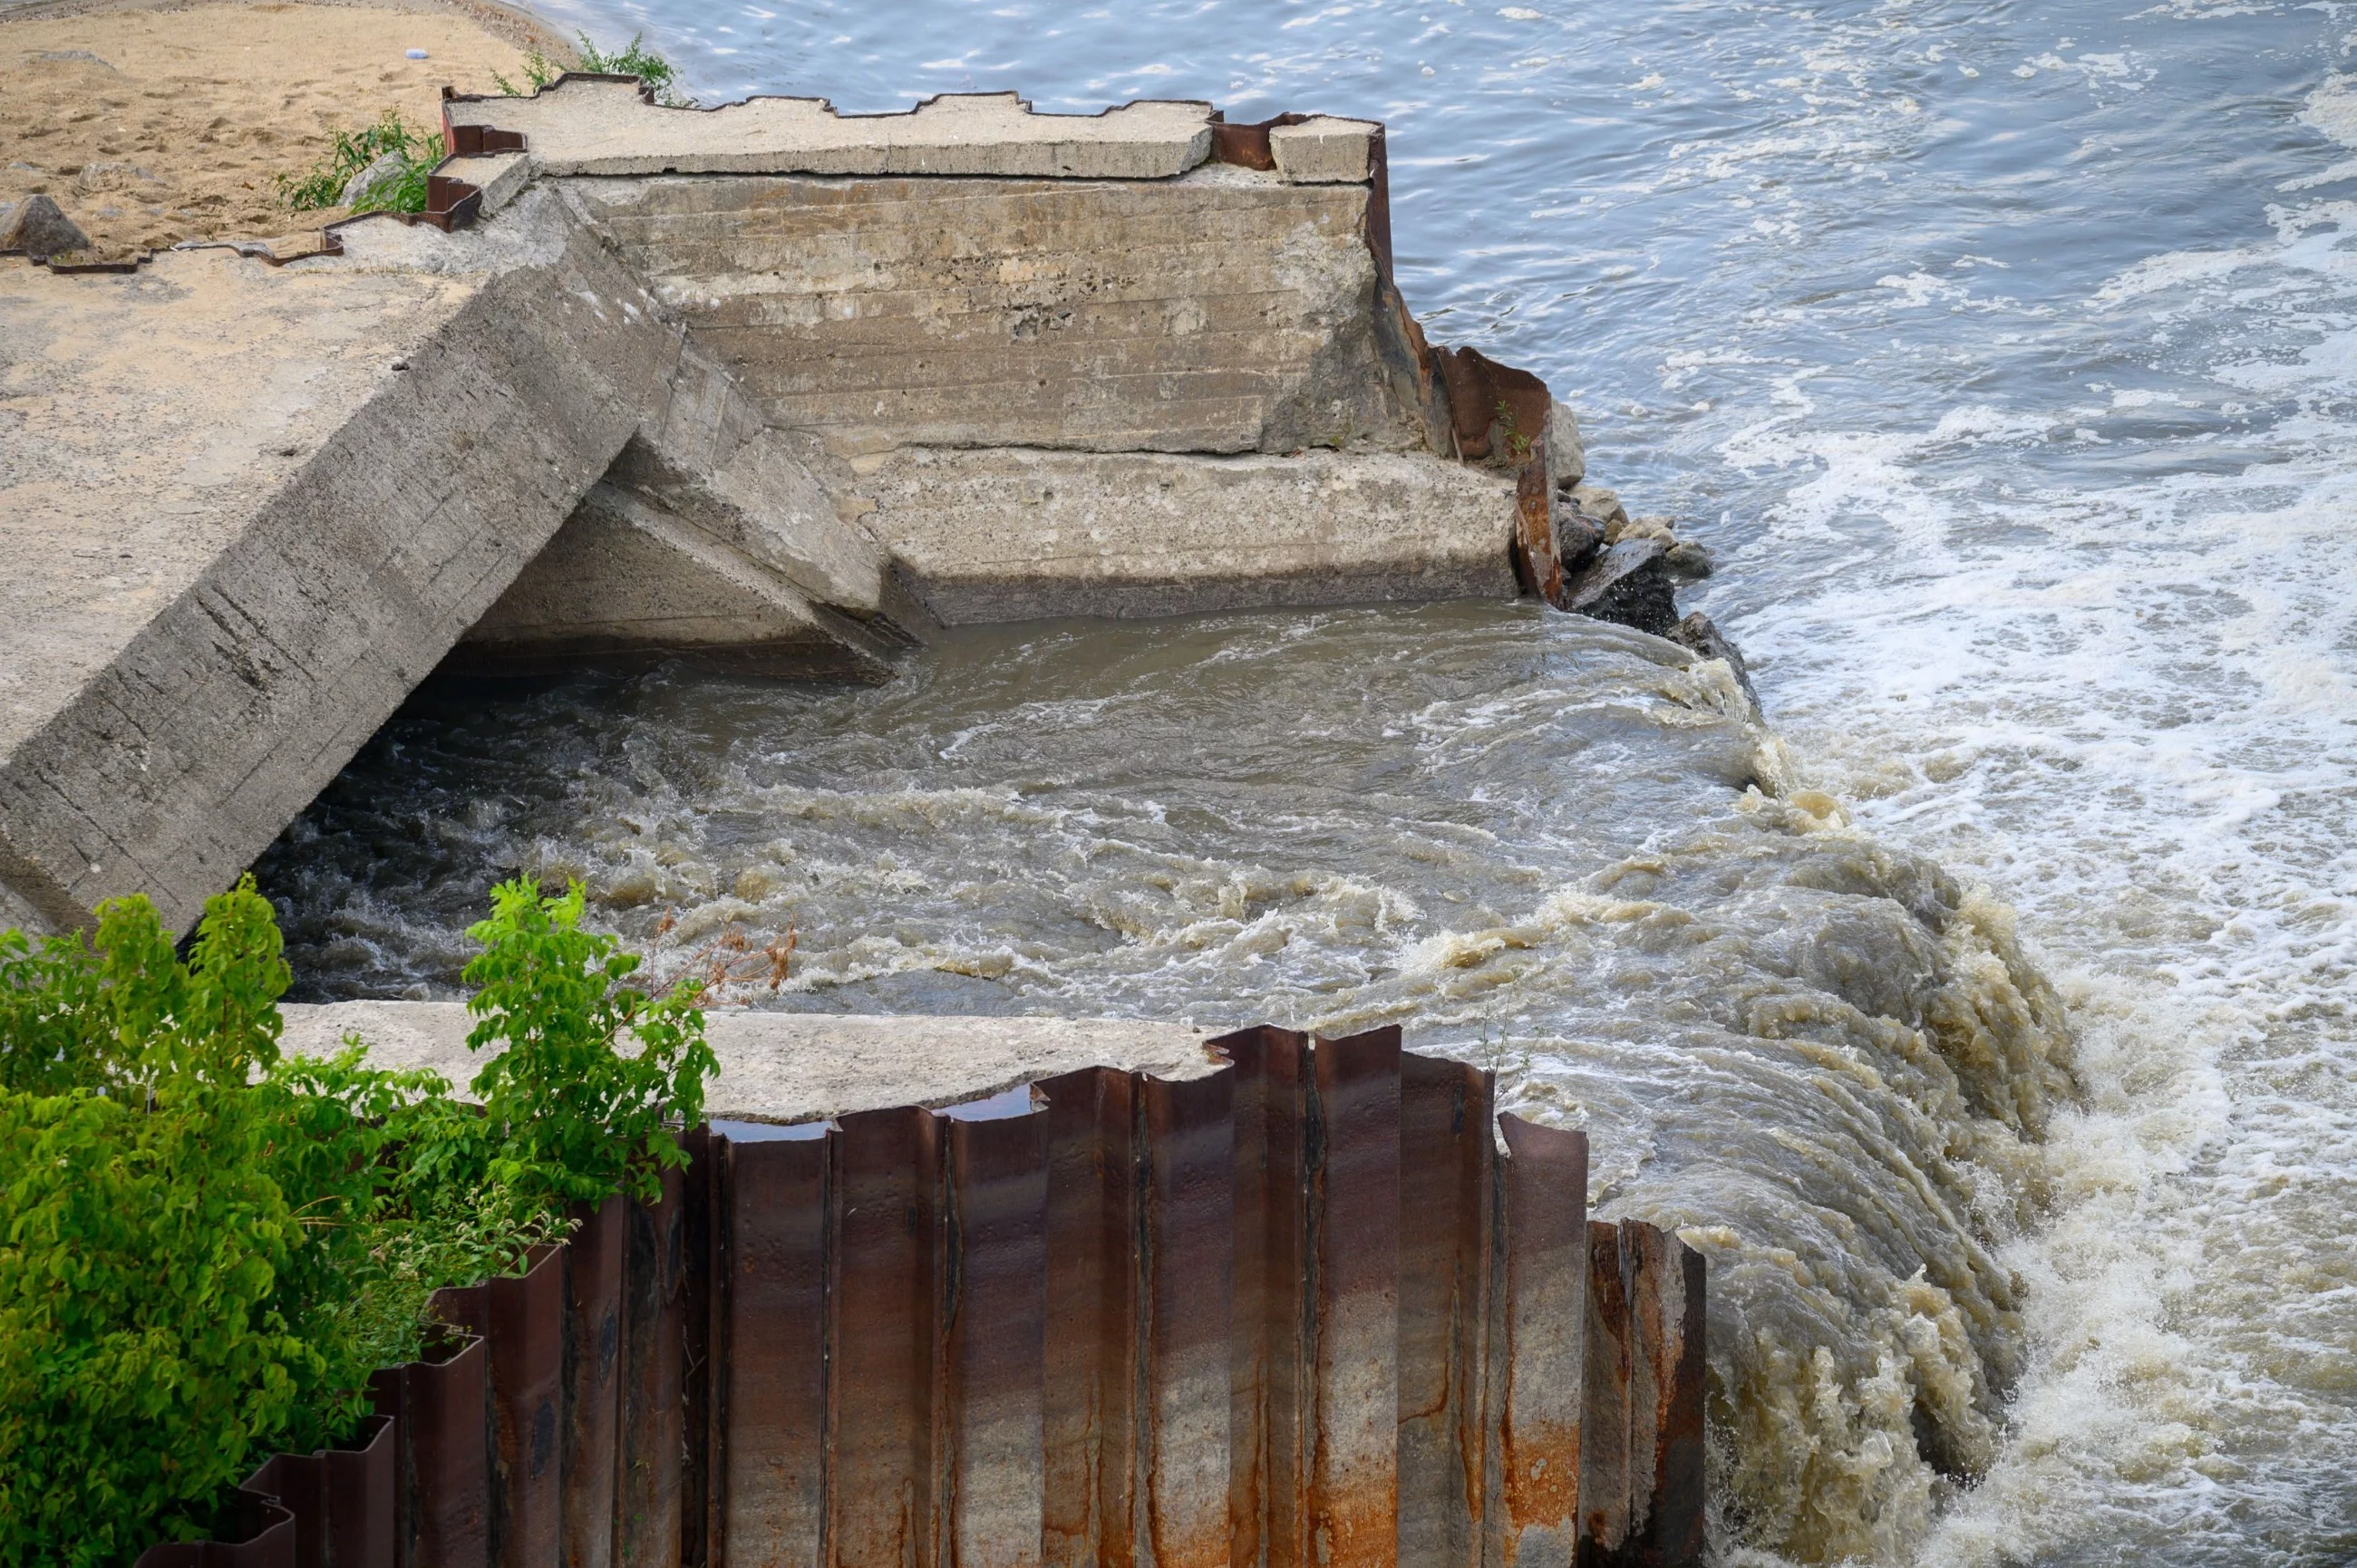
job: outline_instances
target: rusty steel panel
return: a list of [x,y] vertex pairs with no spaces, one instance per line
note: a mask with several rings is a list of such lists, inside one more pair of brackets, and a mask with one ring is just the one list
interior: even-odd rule
[[617,1194],[595,1207],[576,1206],[575,1228],[565,1247],[565,1335],[562,1370],[562,1560],[566,1568],[615,1568],[625,1268],[628,1247],[628,1202]]
[[1620,1225],[1594,1220],[1588,1224],[1588,1256],[1579,1482],[1577,1561],[1585,1568],[1606,1568],[1623,1562],[1629,1545],[1631,1465],[1631,1400],[1634,1349],[1631,1323],[1628,1262]]
[[831,1450],[825,1546],[829,1568],[933,1568],[938,1561],[937,1356],[942,1240],[941,1119],[920,1107],[845,1114],[831,1139],[828,1427]]
[[[369,1416],[346,1444],[307,1455],[278,1454],[266,1461],[241,1484],[238,1491],[276,1505],[292,1518],[293,1543],[289,1568],[393,1568],[395,1546],[395,1423],[389,1414]],[[239,1513],[249,1532],[242,1547],[275,1552],[276,1545],[258,1542],[254,1527],[274,1527],[246,1497],[240,1497]],[[140,1557],[146,1568],[218,1559],[157,1555],[158,1547]],[[168,1550],[183,1553],[197,1548],[188,1542]]]
[[1629,1292],[1631,1352],[1629,1534],[1624,1560],[1639,1568],[1689,1568],[1703,1559],[1706,1267],[1703,1257],[1671,1232],[1630,1219],[1620,1227]]
[[1346,1038],[1316,1040],[1312,1051],[1315,1117],[1309,1173],[1313,1361],[1309,1388],[1309,1470],[1305,1501],[1311,1551],[1319,1568],[1371,1568],[1397,1562],[1399,1278],[1401,1186],[1400,1031],[1388,1026]]
[[1133,1493],[1139,1237],[1137,1078],[1097,1067],[1050,1079],[1037,1086],[1048,1101],[1044,1360],[1042,1568],[1133,1568],[1130,1532]]
[[1230,1314],[1234,1240],[1234,1069],[1175,1082],[1145,1078],[1139,1090],[1143,1161],[1137,1452],[1132,1550],[1137,1561],[1153,1568],[1228,1568],[1231,1551],[1232,1323]]
[[397,1522],[397,1471],[398,1434],[392,1418],[371,1415],[344,1445],[321,1452],[319,1458],[327,1511],[322,1568],[393,1568]]
[[1269,134],[1274,127],[1305,124],[1309,117],[1297,113],[1282,113],[1264,122],[1250,124],[1230,124],[1215,112],[1211,126],[1211,161],[1263,172],[1273,172],[1276,167]]
[[829,1139],[823,1137],[726,1144],[716,1228],[725,1237],[715,1267],[726,1283],[716,1289],[716,1404],[722,1434],[714,1460],[717,1520],[711,1560],[728,1568],[814,1568],[820,1560],[824,1530],[827,1475],[825,1438]]
[[1548,479],[1544,453],[1553,416],[1551,411],[1543,413],[1534,455],[1527,456],[1517,471],[1516,511],[1517,522],[1515,564],[1518,578],[1525,591],[1559,609],[1566,607],[1566,590],[1554,525],[1554,494]]
[[160,1543],[147,1548],[135,1562],[135,1568],[298,1568],[296,1523],[294,1515],[275,1498],[242,1487],[235,1495],[236,1541]]
[[947,1130],[947,1258],[943,1308],[945,1487],[942,1549],[946,1568],[1039,1568],[1043,1534],[1043,1410],[1048,1117],[1038,1112],[992,1120],[949,1120]]
[[1405,1056],[1393,1028],[1328,1041],[1265,1026],[1211,1041],[1223,1070],[1178,1083],[1093,1069],[986,1106],[861,1112],[813,1136],[736,1144],[699,1128],[654,1205],[610,1199],[521,1276],[436,1294],[436,1316],[478,1336],[371,1379],[380,1414],[350,1449],[273,1458],[242,1488],[240,1540],[151,1552],[145,1568],[218,1563],[290,1568],[1692,1568],[1704,1552],[1705,1268],[1700,1255],[1651,1225],[1587,1223],[1586,1135],[1494,1116],[1492,1077],[1464,1064]]
[[1308,1477],[1303,1408],[1308,1338],[1308,1197],[1304,1144],[1309,1075],[1308,1036],[1264,1026],[1212,1039],[1207,1046],[1232,1065],[1232,1262],[1231,1308],[1230,1539],[1232,1568],[1308,1568],[1304,1501]]
[[1484,1561],[1497,1568],[1564,1568],[1574,1557],[1580,1504],[1583,1448],[1582,1412],[1589,1237],[1586,1218],[1587,1144],[1585,1133],[1546,1127],[1507,1114],[1498,1118],[1506,1151],[1498,1167],[1489,1435],[1491,1487]]
[[487,1505],[490,1560],[501,1568],[557,1568],[561,1542],[562,1466],[559,1438],[564,1336],[564,1263],[555,1246],[533,1248],[526,1273],[436,1292],[431,1307],[437,1319],[481,1337],[485,1342],[491,1426]]
[[694,1568],[716,1563],[710,1545],[713,1448],[713,1198],[717,1181],[716,1151],[726,1145],[701,1123],[679,1135],[690,1163],[683,1173],[678,1290],[681,1344],[681,1390],[682,1469],[679,1512],[679,1561]]
[[1486,1434],[1483,1417],[1491,1270],[1494,1076],[1468,1064],[1404,1054],[1401,1059],[1398,1378],[1399,1557],[1418,1568],[1479,1568],[1485,1502]]
[[683,1430],[683,1426],[684,1174],[675,1169],[663,1172],[657,1202],[628,1204],[621,1374],[621,1457],[616,1532],[618,1563],[629,1568],[676,1568],[680,1561]]
[[402,1388],[400,1418],[405,1437],[408,1496],[406,1508],[407,1568],[490,1568],[488,1356],[483,1339],[466,1335],[440,1351],[441,1359],[423,1359],[397,1369]]

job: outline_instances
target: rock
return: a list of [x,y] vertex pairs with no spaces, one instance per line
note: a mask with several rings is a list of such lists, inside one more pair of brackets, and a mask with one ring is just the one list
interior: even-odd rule
[[1677,542],[1665,518],[1649,516],[1620,519],[1607,526],[1608,542],[1616,543],[1624,539],[1655,539],[1667,548]]
[[1557,493],[1567,493],[1586,478],[1584,443],[1574,411],[1561,400],[1555,400],[1551,406],[1547,458],[1548,469]]
[[0,252],[23,253],[34,261],[91,248],[91,239],[44,193],[28,196],[10,216],[5,227],[0,229]]
[[1703,658],[1723,660],[1729,665],[1738,682],[1751,703],[1755,714],[1762,713],[1759,696],[1740,650],[1719,631],[1709,618],[1699,610],[1688,614],[1679,622],[1672,634],[1672,639]]
[[1572,488],[1570,498],[1577,510],[1607,524],[1624,523],[1629,520],[1616,490],[1583,482]]
[[1605,530],[1601,523],[1565,504],[1558,504],[1555,510],[1554,525],[1558,556],[1566,577],[1586,568],[1606,543]]
[[1566,588],[1566,608],[1667,639],[1678,626],[1673,584],[1662,564],[1668,551],[1658,539],[1628,539],[1605,550]]
[[407,171],[408,162],[400,153],[391,152],[382,155],[352,177],[341,194],[339,204],[349,209],[366,198],[379,186],[399,178]]
[[1706,548],[1691,541],[1681,541],[1672,543],[1664,559],[1665,569],[1675,578],[1689,581],[1709,577],[1715,569],[1715,562]]

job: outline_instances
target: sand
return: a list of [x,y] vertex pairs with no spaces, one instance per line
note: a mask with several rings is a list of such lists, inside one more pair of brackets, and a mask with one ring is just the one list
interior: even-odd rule
[[[216,4],[49,5],[0,12],[0,218],[27,195],[45,191],[107,252],[161,248],[185,239],[276,236],[344,217],[340,209],[296,214],[280,201],[277,176],[302,176],[323,157],[333,131],[361,127],[395,108],[411,124],[438,134],[441,88],[491,92],[494,71],[518,81],[526,48],[538,47],[559,61],[571,59],[554,31],[518,12],[490,5],[414,3],[375,5],[230,1]],[[424,61],[404,58],[413,48],[427,51]]]

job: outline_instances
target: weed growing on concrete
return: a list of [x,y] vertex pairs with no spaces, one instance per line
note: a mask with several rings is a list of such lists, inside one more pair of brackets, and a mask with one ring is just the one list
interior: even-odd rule
[[[653,93],[656,102],[669,107],[692,107],[694,101],[679,93],[676,87],[677,69],[663,57],[642,47],[643,33],[635,36],[625,48],[610,52],[600,49],[585,32],[577,34],[579,64],[576,69],[586,73],[634,76]],[[551,86],[565,70],[536,49],[527,55],[523,67],[524,86],[519,87],[496,71],[491,79],[503,93],[517,97]]]
[[444,153],[439,137],[408,125],[395,111],[388,110],[382,120],[358,131],[335,133],[328,156],[301,178],[282,175],[277,177],[282,199],[295,210],[314,210],[348,205],[354,213],[369,211],[423,212],[426,204],[426,178]]

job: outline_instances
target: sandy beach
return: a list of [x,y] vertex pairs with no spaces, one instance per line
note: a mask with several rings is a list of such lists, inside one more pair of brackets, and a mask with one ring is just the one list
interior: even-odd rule
[[300,177],[323,156],[335,132],[361,127],[394,110],[414,126],[438,129],[440,91],[495,91],[494,72],[517,80],[528,48],[570,59],[552,29],[521,13],[485,4],[372,5],[321,4],[82,5],[69,1],[0,11],[0,71],[10,85],[0,96],[0,219],[27,195],[48,193],[104,252],[161,248],[186,239],[274,236],[334,220],[341,210],[294,213],[281,200],[278,176]]

